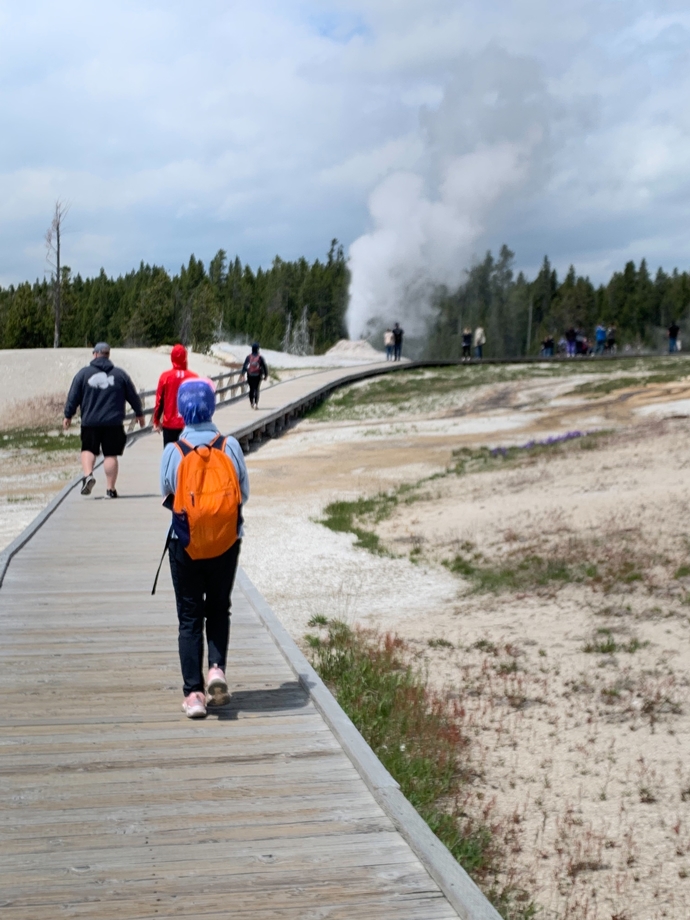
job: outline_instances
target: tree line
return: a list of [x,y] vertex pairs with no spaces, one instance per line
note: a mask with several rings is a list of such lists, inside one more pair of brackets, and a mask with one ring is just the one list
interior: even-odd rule
[[[258,340],[266,348],[285,348],[292,341],[319,354],[347,335],[345,320],[348,299],[349,271],[342,247],[334,238],[325,259],[285,261],[276,256],[270,268],[253,270],[220,250],[207,265],[194,256],[173,276],[163,267],[141,263],[138,269],[116,278],[108,277],[103,269],[95,278],[83,278],[62,264],[59,277],[0,289],[0,348],[50,347],[55,341],[56,294],[60,310],[60,343],[64,346],[90,346],[104,338],[114,346],[153,346],[180,341],[202,351],[216,340],[231,339]],[[561,281],[546,256],[534,281],[513,270],[514,254],[505,244],[496,257],[490,252],[466,273],[466,278],[457,289],[438,288],[434,297],[427,333],[423,340],[406,342],[406,354],[453,359],[462,355],[462,328],[482,325],[486,334],[485,357],[507,357],[538,353],[543,339],[550,334],[558,338],[571,325],[591,335],[597,322],[616,326],[618,347],[661,348],[670,322],[687,320],[690,301],[690,274],[676,270],[669,274],[660,268],[652,278],[644,258],[637,267],[631,260],[605,284],[597,286],[571,268]]]
[[558,340],[570,326],[581,330],[591,338],[597,323],[615,327],[618,347],[660,349],[666,339],[668,326],[675,320],[682,326],[690,305],[690,273],[676,270],[669,274],[660,267],[652,278],[644,258],[637,267],[631,260],[605,284],[596,286],[586,277],[578,276],[573,265],[561,281],[546,256],[536,279],[530,281],[520,272],[516,277],[513,270],[514,254],[505,244],[496,258],[489,251],[483,260],[468,271],[465,280],[456,290],[440,289],[436,293],[427,339],[421,350],[428,357],[457,358],[462,354],[462,328],[483,326],[488,340],[483,353],[487,357],[506,357],[538,354],[543,340],[551,334]]
[[88,346],[105,339],[113,346],[152,346],[180,341],[202,351],[215,341],[234,338],[257,340],[270,349],[286,345],[286,330],[301,328],[310,348],[321,353],[346,335],[345,319],[349,273],[342,247],[334,238],[325,259],[310,263],[303,258],[290,262],[276,257],[269,269],[254,271],[237,258],[229,262],[225,251],[219,250],[207,266],[194,256],[173,276],[162,267],[141,263],[138,269],[118,278],[108,277],[103,269],[95,278],[84,278],[62,265],[58,285],[56,277],[0,289],[0,348],[51,347],[54,343],[56,292],[60,292],[60,345],[77,347]]

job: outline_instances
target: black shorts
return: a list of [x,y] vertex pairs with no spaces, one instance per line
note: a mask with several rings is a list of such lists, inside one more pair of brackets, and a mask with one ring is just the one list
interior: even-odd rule
[[182,429],[173,429],[164,427],[162,428],[163,438],[163,442],[164,448],[167,444],[177,442],[182,432]]
[[126,443],[126,434],[123,426],[111,425],[113,426],[81,426],[81,451],[88,451],[98,456],[101,451],[105,457],[122,456]]

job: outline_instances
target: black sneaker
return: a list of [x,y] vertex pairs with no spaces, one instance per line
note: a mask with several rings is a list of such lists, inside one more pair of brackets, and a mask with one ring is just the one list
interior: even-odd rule
[[106,496],[109,498],[113,499],[118,498],[118,494],[116,490],[114,489],[108,489],[106,492]]
[[91,492],[96,482],[95,478],[91,474],[87,477],[83,477],[82,481],[81,494],[88,496]]

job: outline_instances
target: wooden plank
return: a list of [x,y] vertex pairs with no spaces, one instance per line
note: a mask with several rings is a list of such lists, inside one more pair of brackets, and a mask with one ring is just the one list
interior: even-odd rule
[[430,889],[423,875],[407,868],[383,867],[376,877],[351,869],[344,880],[339,873],[320,873],[318,878],[295,880],[276,871],[249,873],[229,880],[230,884],[219,884],[215,878],[212,883],[196,884],[194,877],[177,880],[169,899],[163,896],[162,886],[151,885],[148,891],[142,891],[142,886],[128,883],[119,886],[109,881],[98,891],[79,892],[81,898],[66,902],[48,890],[29,899],[0,902],[4,916],[17,920],[35,920],[58,908],[61,916],[96,920],[113,917],[146,918],[161,915],[172,917],[227,917],[230,903],[233,916],[306,918],[363,917],[402,917],[408,920],[431,920],[449,917],[447,905],[436,890]]

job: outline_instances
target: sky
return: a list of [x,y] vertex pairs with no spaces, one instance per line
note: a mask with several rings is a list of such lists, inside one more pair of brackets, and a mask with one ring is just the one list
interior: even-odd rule
[[473,0],[296,0],[121,2],[0,2],[0,285],[43,277],[48,268],[44,238],[57,199],[69,205],[63,239],[63,260],[76,273],[118,275],[145,261],[176,271],[193,253],[207,263],[220,247],[254,267],[269,265],[276,254],[286,259],[323,257],[335,236],[352,256],[363,308],[403,266],[422,266],[430,280],[454,282],[474,259],[506,242],[516,254],[516,266],[534,275],[546,253],[561,273],[571,265],[600,282],[630,259],[647,258],[651,268],[689,268],[687,227],[690,199],[690,10],[686,0]]

